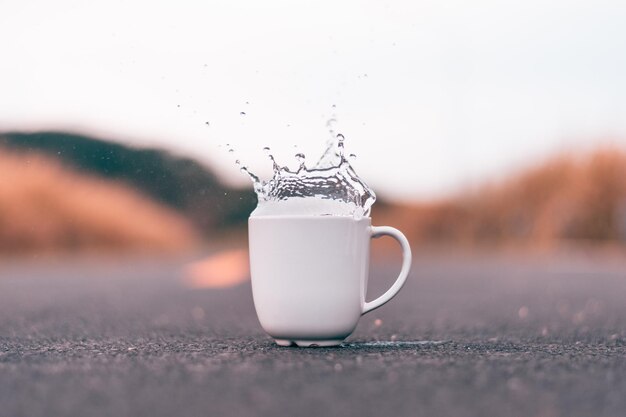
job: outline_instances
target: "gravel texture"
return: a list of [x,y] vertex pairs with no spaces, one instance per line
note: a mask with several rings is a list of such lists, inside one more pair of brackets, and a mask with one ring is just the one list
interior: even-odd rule
[[[107,261],[100,260],[16,262],[0,265],[0,416],[320,416],[624,416],[626,406],[626,262],[612,257],[581,253],[545,256],[417,254],[414,271],[400,295],[387,305],[363,317],[355,333],[339,348],[280,348],[264,335],[255,316],[249,284],[226,289],[190,289],[181,284],[182,262],[141,260]],[[371,296],[388,286],[399,267],[392,261],[373,266]]]

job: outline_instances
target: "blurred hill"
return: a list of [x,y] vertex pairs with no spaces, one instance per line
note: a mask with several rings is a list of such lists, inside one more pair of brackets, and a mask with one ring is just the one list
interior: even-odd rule
[[[81,249],[88,248],[174,250],[193,247],[204,235],[204,242],[216,232],[226,232],[239,242],[245,236],[232,230],[242,231],[248,216],[257,202],[252,190],[235,190],[222,185],[210,170],[192,159],[173,155],[161,149],[141,149],[85,136],[55,132],[0,134],[0,252],[19,252],[49,249]],[[606,147],[589,153],[559,155],[478,188],[437,201],[409,204],[378,200],[373,209],[373,224],[387,224],[403,230],[414,245],[475,246],[499,246],[511,243],[539,247],[568,243],[585,244],[626,244],[626,152],[622,149]]]
[[407,205],[385,205],[376,209],[376,223],[394,225],[406,232],[412,242],[421,244],[470,245],[500,245],[506,243],[518,243],[536,246],[548,246],[569,243],[592,245],[611,243],[626,244],[626,151],[617,148],[607,147],[588,154],[570,154],[557,156],[508,177],[468,192],[438,201]]
[[193,227],[184,217],[123,184],[79,173],[61,165],[58,160],[32,153],[17,153],[0,149],[0,253],[7,254],[35,253],[40,254],[64,251],[81,251],[168,252],[188,250],[194,247],[199,241]]
[[57,158],[64,166],[90,175],[124,183],[138,190],[157,201],[181,213],[194,224],[200,232],[208,236],[215,228],[225,228],[244,223],[256,204],[256,198],[252,190],[241,190],[229,188],[221,184],[209,169],[191,158],[175,156],[161,149],[136,148],[105,140],[74,134],[59,132],[44,132],[30,133],[8,132],[0,134],[0,149],[4,149],[35,152]]

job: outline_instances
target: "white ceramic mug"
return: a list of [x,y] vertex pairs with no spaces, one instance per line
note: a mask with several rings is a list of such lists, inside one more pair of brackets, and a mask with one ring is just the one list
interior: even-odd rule
[[[396,295],[405,283],[411,264],[411,251],[408,241],[400,231],[390,227],[372,227],[370,217],[358,219],[347,216],[278,215],[253,217],[249,218],[249,240],[252,286],[254,302],[259,320],[264,330],[281,346],[329,346],[338,345],[353,332],[361,315],[380,307]],[[402,268],[397,279],[390,289],[377,299],[365,302],[369,269],[370,239],[385,235],[393,237],[401,244],[403,255]]]

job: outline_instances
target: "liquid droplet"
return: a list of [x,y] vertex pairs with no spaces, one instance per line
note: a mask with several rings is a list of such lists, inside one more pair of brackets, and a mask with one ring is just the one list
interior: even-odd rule
[[206,126],[210,126],[210,122],[208,121],[206,121],[205,124]]
[[338,153],[338,157],[342,160],[344,160],[344,141],[345,139],[343,134],[339,133],[336,135],[338,141],[337,143]]
[[277,164],[274,157],[270,152],[270,148],[268,147],[264,147],[263,150],[271,161],[272,161],[274,170],[275,172],[279,170],[280,170],[280,168]]
[[327,120],[326,125],[331,136],[334,136],[335,128],[337,121],[335,118],[331,118]]

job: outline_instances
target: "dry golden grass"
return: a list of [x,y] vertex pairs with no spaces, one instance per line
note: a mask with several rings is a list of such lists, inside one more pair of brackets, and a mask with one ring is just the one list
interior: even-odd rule
[[49,252],[83,250],[106,251],[176,251],[192,247],[197,240],[188,222],[176,213],[156,203],[124,185],[91,177],[72,171],[53,159],[30,153],[15,153],[0,149],[0,253]]
[[436,243],[473,245],[479,243],[499,244],[507,242],[526,243],[538,246],[550,246],[565,242],[590,243],[626,243],[626,152],[617,148],[606,147],[589,154],[571,154],[558,156],[501,182],[483,187],[474,192],[431,203],[400,206],[392,206],[377,213],[376,222],[394,224],[404,229],[414,242],[427,244]]

